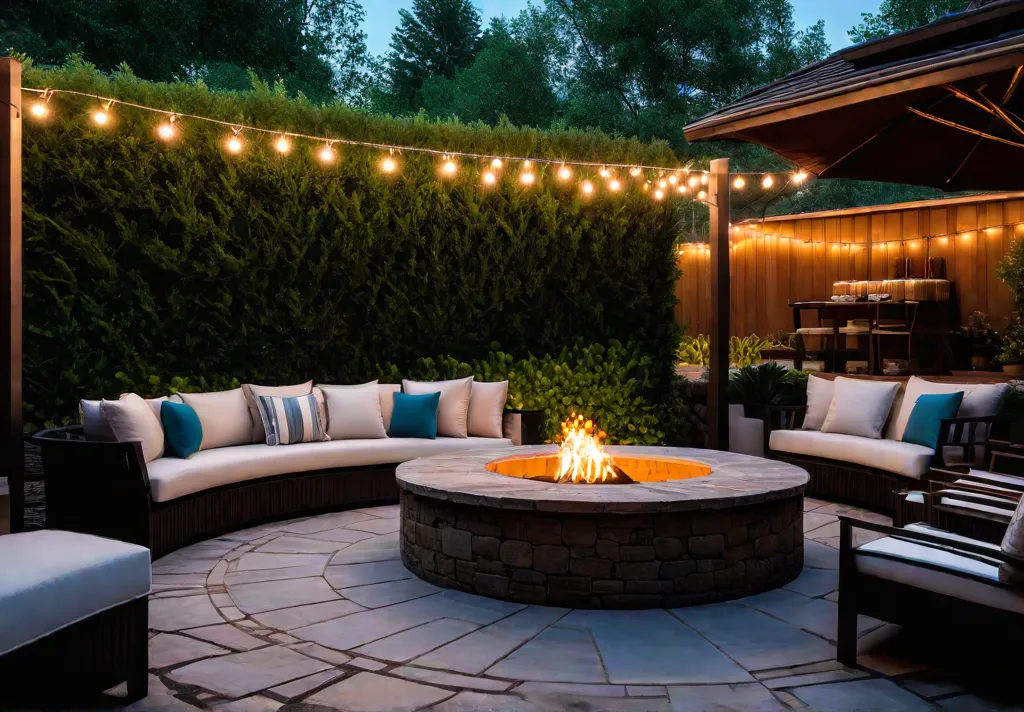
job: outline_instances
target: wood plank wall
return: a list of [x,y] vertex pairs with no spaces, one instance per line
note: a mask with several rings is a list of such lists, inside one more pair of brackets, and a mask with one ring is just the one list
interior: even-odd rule
[[[914,276],[925,277],[928,255],[946,259],[947,278],[954,282],[959,311],[963,319],[976,310],[989,314],[997,328],[1004,325],[1012,310],[1011,293],[996,275],[996,266],[1015,238],[1024,235],[1024,194],[1002,194],[997,198],[980,196],[770,218],[763,223],[743,223],[733,226],[731,238],[732,334],[772,336],[781,331],[792,331],[791,301],[829,298],[834,281],[857,279],[879,280],[893,277],[894,262],[902,256],[914,258]],[[689,323],[689,334],[707,333],[710,318],[709,251],[705,245],[682,245],[678,259],[682,275],[677,285],[676,321],[681,325]]]

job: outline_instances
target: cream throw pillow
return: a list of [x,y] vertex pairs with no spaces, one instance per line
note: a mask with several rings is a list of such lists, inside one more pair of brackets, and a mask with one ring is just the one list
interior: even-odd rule
[[[102,400],[91,400],[81,399],[80,404],[80,419],[86,439],[90,441],[117,441],[109,425],[102,416],[100,410]],[[159,421],[161,404],[165,401],[173,399],[177,396],[161,397],[154,399],[145,399]]]
[[259,396],[282,397],[292,397],[311,394],[313,386],[312,380],[305,383],[289,386],[263,386],[252,384],[243,384],[241,388],[249,410],[252,427],[251,443],[264,443],[266,439],[266,434],[260,411],[256,400]]
[[203,393],[180,393],[183,402],[194,409],[202,426],[203,438],[200,450],[204,450],[252,443],[252,423],[248,407],[242,389],[238,388],[230,391]]
[[119,401],[101,401],[99,405],[100,416],[110,429],[117,442],[141,441],[144,461],[148,463],[162,456],[164,449],[164,435],[162,426],[151,405],[136,394],[131,393],[122,395]]
[[411,395],[423,395],[440,392],[438,411],[438,435],[450,437],[468,438],[468,413],[473,381],[473,376],[462,379],[434,382],[420,382],[403,380],[402,391]]
[[807,386],[807,406],[802,426],[802,430],[821,430],[832,402],[834,393],[834,381],[812,375],[808,377]]
[[471,391],[468,413],[468,432],[471,436],[491,438],[503,438],[503,417],[504,407],[506,403],[509,384],[507,380],[500,382],[479,382],[473,381]]
[[323,392],[328,419],[327,434],[331,440],[360,439],[379,439],[388,437],[383,421],[380,392],[377,381],[359,385],[318,385],[317,388]]
[[852,435],[875,439],[880,439],[896,394],[900,387],[899,382],[868,381],[839,377],[834,380],[833,398],[821,430],[825,432]]
[[381,409],[381,413],[384,427],[386,432],[390,432],[390,427],[394,404],[394,393],[401,392],[402,388],[400,384],[378,384],[379,401]]

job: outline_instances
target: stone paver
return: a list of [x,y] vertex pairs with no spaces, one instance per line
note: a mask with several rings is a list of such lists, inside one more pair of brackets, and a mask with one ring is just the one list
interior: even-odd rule
[[400,560],[357,564],[328,566],[324,575],[325,579],[334,587],[338,589],[367,585],[414,578],[414,574],[404,567]]
[[476,624],[460,620],[443,618],[384,638],[355,649],[355,652],[372,657],[397,662],[406,662],[470,633],[481,627]]
[[498,692],[508,690],[514,683],[507,681],[468,676],[409,666],[405,666],[390,671],[394,674],[412,680],[438,685],[476,690]]
[[264,569],[280,569],[301,566],[323,567],[330,558],[330,554],[296,554],[245,553],[239,558],[237,570],[242,571]]
[[[810,599],[799,594],[781,588],[741,600],[743,604],[767,613],[792,625],[811,632],[829,640],[835,641],[838,622],[838,604],[822,599]],[[862,633],[881,625],[881,621],[860,615],[858,622],[858,630]]]
[[360,612],[367,609],[351,601],[345,600],[334,600],[326,602],[291,607],[254,614],[253,618],[262,624],[270,628],[286,631],[320,622],[345,616]]
[[317,577],[234,585],[229,586],[230,594],[238,608],[244,612],[251,614],[307,604],[317,603],[339,599],[338,595],[334,592],[324,579]]
[[460,692],[459,694],[435,706],[430,708],[431,712],[499,712],[551,712],[551,708],[538,705],[516,696],[487,694],[476,692]]
[[384,677],[370,672],[362,672],[329,687],[306,699],[306,703],[323,705],[351,712],[377,712],[384,710],[391,712],[411,712],[436,703],[453,696],[454,692],[431,686],[395,678]]
[[602,683],[608,681],[598,652],[588,631],[580,628],[562,628],[553,626],[543,631],[533,639],[487,670],[487,674],[498,677],[530,681]]
[[822,597],[838,589],[839,576],[837,571],[833,570],[805,568],[798,578],[783,587],[787,589],[811,597]]
[[303,696],[315,689],[323,686],[345,674],[342,670],[328,670],[272,688],[270,692],[280,699],[289,700]]
[[239,697],[329,669],[330,665],[283,647],[271,647],[203,660],[175,670],[168,675],[172,680],[185,684],[196,685],[228,697]]
[[888,680],[872,679],[826,684],[797,688],[792,691],[794,695],[817,712],[921,712],[934,709],[932,705]]
[[149,669],[159,669],[202,658],[230,653],[229,650],[184,636],[162,632],[149,640]]
[[154,630],[165,631],[177,631],[182,629],[214,624],[223,623],[223,619],[211,602],[208,596],[189,596],[191,597],[156,598],[149,600],[149,627]]
[[187,631],[188,635],[226,647],[240,652],[268,646],[270,643],[250,635],[243,630],[229,624],[221,624],[212,626],[191,629]]
[[343,547],[341,543],[294,536],[281,536],[259,547],[254,551],[261,553],[334,553]]
[[782,704],[763,685],[755,684],[714,685],[706,686],[669,686],[668,692],[673,712],[707,712],[711,710],[718,712],[787,712],[787,707]]
[[417,578],[396,581],[342,589],[338,592],[348,599],[367,608],[377,608],[418,598],[439,592],[441,589]]

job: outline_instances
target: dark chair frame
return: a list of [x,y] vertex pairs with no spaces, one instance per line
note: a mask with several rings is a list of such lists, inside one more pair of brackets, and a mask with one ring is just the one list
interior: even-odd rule
[[[857,615],[865,615],[935,635],[948,640],[953,632],[985,634],[991,631],[999,631],[999,639],[1007,641],[1024,639],[1024,615],[975,603],[944,594],[860,573],[856,567],[853,528],[863,529],[890,536],[948,547],[952,544],[948,539],[929,533],[913,531],[857,520],[842,515],[840,519],[840,556],[839,613],[837,637],[837,660],[845,665],[856,666],[857,650]],[[1010,560],[1004,553],[972,543],[958,542],[953,545],[959,551],[1004,562]],[[924,564],[914,564],[926,568],[931,568],[959,578],[977,580],[970,576],[939,567],[928,567]]]
[[[859,506],[889,515],[895,514],[897,509],[897,496],[901,491],[921,489],[925,481],[884,470],[838,460],[774,451],[770,447],[770,435],[775,430],[800,428],[806,413],[806,406],[767,406],[762,414],[764,425],[764,451],[768,456],[803,468],[811,476],[805,491],[808,496],[825,498],[830,501]],[[932,467],[945,467],[944,448],[957,447],[961,449],[963,462],[973,462],[978,443],[977,428],[984,424],[991,426],[999,419],[995,416],[942,419],[940,427],[945,437],[933,456]]]
[[52,633],[40,639],[0,656],[0,703],[36,704],[53,701],[81,702],[84,697],[98,694],[127,681],[127,702],[133,702],[146,696],[148,691],[148,596],[143,596],[98,613]]
[[[352,508],[398,503],[399,493],[394,474],[399,463],[328,469],[275,476],[223,485],[165,502],[154,502],[140,442],[104,442],[86,441],[80,425],[42,431],[31,438],[41,449],[47,504],[47,527],[97,535],[149,547],[154,560],[180,547],[221,534],[269,522]],[[539,444],[543,412],[521,411],[521,433],[517,434],[522,444]]]

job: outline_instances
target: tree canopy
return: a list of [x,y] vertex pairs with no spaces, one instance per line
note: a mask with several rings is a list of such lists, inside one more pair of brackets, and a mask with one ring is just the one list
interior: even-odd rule
[[879,39],[886,36],[915,28],[933,21],[947,14],[964,10],[968,0],[882,0],[877,13],[861,13],[862,21],[849,30],[849,37],[856,43]]

